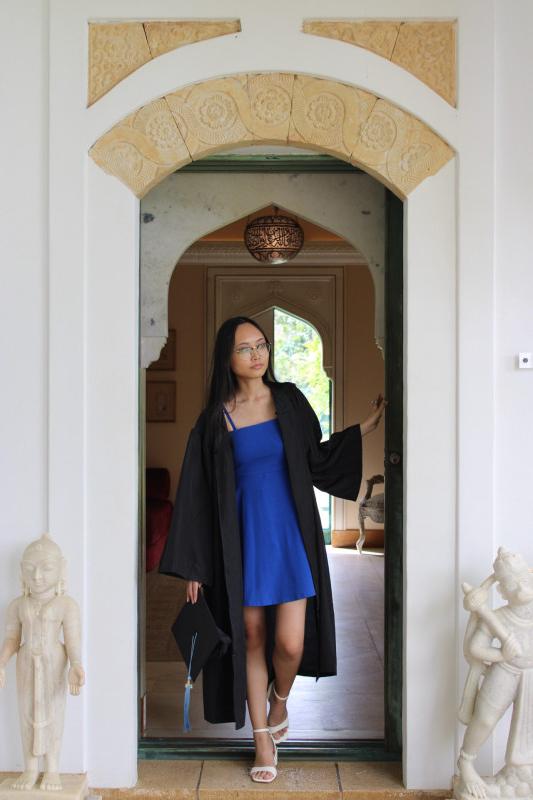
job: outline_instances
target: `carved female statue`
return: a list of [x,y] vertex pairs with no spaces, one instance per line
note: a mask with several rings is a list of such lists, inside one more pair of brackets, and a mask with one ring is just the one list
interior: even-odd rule
[[[25,770],[13,783],[13,789],[29,790],[36,784],[39,773],[39,756],[45,756],[45,771],[39,786],[45,790],[61,790],[62,786],[59,771],[59,757],[63,728],[67,678],[66,669],[69,661],[68,683],[71,694],[78,695],[85,679],[80,657],[81,643],[79,610],[76,602],[64,594],[65,563],[60,549],[47,533],[32,543],[24,551],[21,564],[23,595],[15,599],[8,607],[6,637],[0,651],[0,689],[5,685],[5,666],[13,654],[17,654],[16,670],[18,702]],[[64,641],[59,638],[62,628]]]

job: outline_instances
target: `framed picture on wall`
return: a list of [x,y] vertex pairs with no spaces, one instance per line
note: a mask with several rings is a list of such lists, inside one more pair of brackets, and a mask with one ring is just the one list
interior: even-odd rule
[[146,383],[146,422],[175,422],[176,393],[176,385],[175,381],[150,381]]
[[148,366],[148,371],[166,371],[175,369],[176,355],[176,329],[169,329],[167,341],[162,350],[159,359]]

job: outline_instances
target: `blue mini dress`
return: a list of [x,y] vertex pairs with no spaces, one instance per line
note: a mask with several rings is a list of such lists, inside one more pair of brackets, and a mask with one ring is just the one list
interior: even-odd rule
[[266,606],[314,596],[316,593],[293,498],[281,431],[277,418],[237,429],[225,407],[225,413],[231,423],[236,483],[236,491],[242,543],[242,559],[244,591],[243,606]]

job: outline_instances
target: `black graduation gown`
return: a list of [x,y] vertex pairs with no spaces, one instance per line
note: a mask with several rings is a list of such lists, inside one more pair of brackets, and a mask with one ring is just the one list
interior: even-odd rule
[[[218,626],[230,635],[233,644],[223,658],[209,661],[203,668],[204,717],[210,723],[235,722],[236,729],[244,727],[246,706],[246,667],[240,526],[237,507],[232,440],[224,422],[224,430],[218,446],[211,452],[206,442],[204,409],[190,433],[183,461],[169,534],[159,567],[161,573],[201,582],[204,586],[204,595]],[[323,442],[319,420],[307,399],[294,383],[264,381],[271,388],[284,445],[293,496],[317,595],[308,599],[305,624],[304,651],[298,674],[317,678],[336,674],[335,622],[330,579],[322,527],[313,486],[340,498],[355,500],[358,495],[362,473],[362,446],[360,424],[350,425]],[[266,653],[269,677],[273,677],[272,657],[275,607],[267,605],[267,638]]]

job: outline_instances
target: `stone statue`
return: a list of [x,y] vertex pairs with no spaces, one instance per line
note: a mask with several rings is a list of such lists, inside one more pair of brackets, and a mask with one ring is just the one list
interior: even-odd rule
[[[455,797],[459,800],[471,800],[488,797],[533,798],[533,574],[522,556],[508,551],[500,547],[493,565],[494,571],[477,589],[463,583],[464,607],[471,614],[465,635],[464,652],[470,667],[459,712],[459,720],[467,726],[458,762],[459,776],[455,783]],[[496,776],[482,779],[474,767],[474,762],[481,747],[511,704],[513,708],[504,766]],[[492,611],[487,605],[490,588],[495,584],[507,604]],[[499,647],[492,643],[498,639]]]
[[[0,689],[5,685],[5,666],[13,654],[17,654],[16,667],[18,703],[25,770],[11,785],[13,789],[30,790],[36,785],[39,774],[39,757],[44,756],[45,771],[39,785],[42,790],[62,790],[62,784],[59,772],[59,758],[62,736],[67,683],[67,665],[70,661],[68,684],[71,695],[78,695],[85,681],[84,671],[81,664],[81,628],[78,604],[65,594],[65,561],[57,544],[45,533],[40,539],[31,543],[24,551],[21,564],[22,594],[8,606],[6,636],[0,651]],[[63,629],[63,642],[59,635]]]

